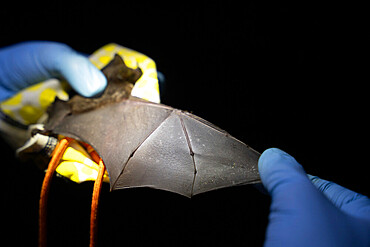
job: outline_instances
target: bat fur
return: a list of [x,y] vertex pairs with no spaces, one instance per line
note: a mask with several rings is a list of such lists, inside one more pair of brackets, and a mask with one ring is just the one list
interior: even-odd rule
[[92,98],[86,98],[79,95],[75,95],[68,103],[70,105],[72,113],[79,113],[89,111],[97,108],[106,104],[118,102],[128,98],[131,94],[131,92],[135,83],[142,75],[142,71],[139,67],[135,69],[128,68],[120,56],[116,54],[114,58],[102,71],[107,78],[108,84],[103,94],[98,97]]

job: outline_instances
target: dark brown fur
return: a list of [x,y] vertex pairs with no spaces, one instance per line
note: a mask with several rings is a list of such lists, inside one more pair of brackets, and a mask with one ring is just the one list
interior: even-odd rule
[[89,111],[99,107],[107,104],[121,101],[128,98],[131,94],[132,89],[136,81],[142,76],[142,72],[140,68],[134,69],[127,67],[123,60],[120,56],[116,54],[112,61],[104,68],[102,70],[107,79],[108,83],[107,87],[101,96],[97,98],[86,98],[79,95],[74,96],[68,103],[70,105],[72,113],[79,113]]

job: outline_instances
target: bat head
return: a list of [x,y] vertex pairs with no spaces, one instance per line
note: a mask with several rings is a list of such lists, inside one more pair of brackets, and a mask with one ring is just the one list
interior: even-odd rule
[[57,98],[53,104],[47,110],[49,117],[46,126],[46,132],[48,132],[54,128],[65,116],[75,114],[86,112],[93,110],[108,104],[122,101],[130,97],[132,89],[135,83],[142,75],[142,71],[138,66],[136,69],[132,69],[127,66],[121,56],[116,54],[109,64],[101,70],[106,77],[108,83],[104,92],[100,95],[98,97],[88,98],[78,95],[73,96],[69,101],[64,101]]
[[103,74],[106,76],[108,83],[106,88],[104,92],[100,95],[98,97],[88,98],[79,95],[75,95],[68,103],[71,109],[72,113],[79,113],[89,111],[110,103],[118,102],[128,98],[131,94],[131,92],[135,83],[142,75],[142,71],[138,66],[136,69],[132,69],[127,66],[121,56],[116,54],[112,60],[107,66],[102,69]]

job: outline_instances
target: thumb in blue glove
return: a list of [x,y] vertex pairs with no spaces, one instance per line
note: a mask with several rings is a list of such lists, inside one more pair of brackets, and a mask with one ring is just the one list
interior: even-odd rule
[[107,84],[105,76],[85,57],[64,44],[53,42],[34,41],[17,44],[0,50],[0,102],[12,96],[20,90],[34,84],[50,78],[66,79],[72,87],[81,95],[87,97],[93,96],[102,92]]
[[317,177],[307,175],[301,165],[290,155],[278,149],[267,149],[260,157],[258,167],[263,184],[273,199],[270,207],[269,224],[266,232],[265,247],[282,246],[286,247],[301,246],[309,246],[322,247],[331,246],[335,247],[348,246],[370,246],[370,201],[368,197],[354,192],[333,183],[320,179]]

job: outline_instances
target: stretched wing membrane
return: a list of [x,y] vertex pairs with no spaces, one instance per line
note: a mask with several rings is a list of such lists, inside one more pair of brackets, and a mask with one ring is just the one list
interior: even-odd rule
[[167,106],[148,102],[132,98],[121,102],[106,105],[91,111],[68,115],[58,122],[52,121],[53,132],[81,140],[93,146],[105,162],[111,180],[111,189],[116,189],[145,186],[174,192],[190,197],[194,195],[216,189],[242,184],[259,182],[259,176],[257,168],[258,153],[243,143],[199,117]]
[[128,162],[120,177],[118,179],[114,189],[146,186],[178,193],[189,197],[191,196],[195,170],[193,160],[190,154],[189,147],[178,115],[172,112],[170,116],[143,142]]
[[206,123],[198,117],[190,114],[186,114],[182,116],[190,140],[190,144],[194,154],[194,159],[197,171],[195,178],[193,189],[193,195],[220,188],[243,184],[259,182],[259,175],[257,166],[259,153],[249,147],[245,144],[231,136],[227,133]]
[[111,104],[98,108],[93,111],[70,115],[66,116],[53,130],[53,132],[74,138],[90,144],[99,154],[103,159],[106,164],[111,183],[111,188],[113,183],[117,180],[129,158],[147,137],[167,118],[171,111],[165,108],[152,107],[148,108],[140,102],[127,100],[116,104]]

